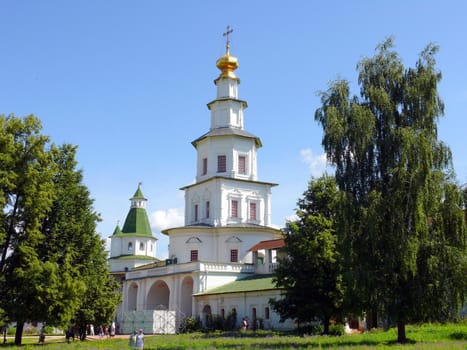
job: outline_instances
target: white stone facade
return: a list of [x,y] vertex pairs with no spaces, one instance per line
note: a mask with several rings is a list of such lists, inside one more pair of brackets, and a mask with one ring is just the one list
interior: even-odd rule
[[[126,272],[122,283],[123,301],[117,321],[128,324],[129,319],[124,320],[124,313],[136,319],[151,310],[168,310],[175,313],[178,326],[184,317],[198,317],[205,323],[209,315],[226,315],[234,309],[238,316],[238,327],[243,317],[261,319],[265,328],[291,328],[291,324],[279,322],[279,316],[273,312],[268,303],[271,297],[280,297],[280,291],[276,289],[249,291],[240,294],[236,293],[210,294],[210,291],[232,282],[259,274],[269,274],[273,272],[276,255],[276,249],[250,250],[261,241],[277,240],[282,237],[280,230],[271,227],[271,190],[276,184],[258,181],[257,150],[262,146],[260,139],[244,130],[244,110],[247,106],[246,102],[238,99],[238,80],[232,72],[239,66],[235,58],[227,53],[216,62],[221,74],[215,81],[217,89],[216,99],[208,104],[211,114],[210,130],[192,143],[197,152],[196,182],[181,189],[185,191],[185,226],[163,230],[169,238],[169,258],[165,262],[142,266]],[[121,240],[112,243],[112,250],[120,251],[129,245],[129,241]],[[137,237],[133,238],[138,245]]]

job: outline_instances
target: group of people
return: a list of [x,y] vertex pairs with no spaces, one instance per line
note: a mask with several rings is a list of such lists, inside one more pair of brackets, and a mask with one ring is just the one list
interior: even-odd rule
[[131,350],[139,350],[144,348],[144,334],[142,329],[138,330],[140,331],[134,331],[133,334],[130,334],[129,341],[129,345]]
[[[103,338],[104,336],[107,338],[115,336],[116,332],[116,327],[115,322],[112,322],[112,323],[109,327],[100,325],[98,329],[98,334],[100,338]],[[89,335],[94,335],[94,329],[92,326],[92,333]]]

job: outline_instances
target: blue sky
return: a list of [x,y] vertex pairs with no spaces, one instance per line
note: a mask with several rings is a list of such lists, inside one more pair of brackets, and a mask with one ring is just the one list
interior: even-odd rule
[[353,94],[358,94],[356,65],[359,60],[374,55],[376,45],[389,36],[394,36],[396,49],[407,66],[414,66],[419,53],[430,41],[438,44],[437,66],[444,74],[438,90],[445,103],[445,116],[439,120],[439,138],[451,147],[459,183],[467,183],[467,117],[467,1],[405,1],[193,1],[45,0],[39,1],[1,0],[0,8],[0,113],[21,116],[33,113],[42,120],[45,132],[56,143],[71,143],[79,146],[77,158],[87,185],[103,220],[97,227],[104,238],[111,234],[118,220],[124,221],[129,208],[129,200],[141,180],[143,192],[148,199],[148,210],[155,236],[159,238],[158,257],[163,258],[167,250],[168,239],[159,232],[162,227],[183,225],[184,198],[179,188],[194,181],[196,153],[190,142],[209,130],[210,116],[206,104],[215,98],[214,80],[219,74],[214,62],[225,52],[225,41],[222,34],[228,24],[235,29],[231,37],[231,53],[239,58],[240,66],[236,74],[241,80],[238,97],[247,101],[249,106],[245,113],[245,128],[262,139],[263,146],[258,155],[259,180],[280,184],[272,192],[272,223],[280,227],[293,212],[298,198],[302,195],[312,174],[318,176],[323,168],[322,129],[314,120],[314,112],[319,106],[318,91],[327,89],[328,83],[337,78],[347,78],[352,84]]

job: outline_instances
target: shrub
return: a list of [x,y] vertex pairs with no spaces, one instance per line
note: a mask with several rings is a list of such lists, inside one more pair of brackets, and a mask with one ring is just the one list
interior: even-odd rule
[[44,328],[44,332],[45,334],[49,334],[50,335],[55,333],[55,328],[51,326],[45,326]]
[[308,324],[304,326],[302,326],[297,330],[299,334],[305,335],[303,334],[310,335],[322,335],[324,329],[321,325],[317,324]]
[[206,327],[207,330],[212,331],[223,331],[224,329],[225,320],[219,315],[211,315],[213,316],[209,317]]
[[237,320],[237,313],[234,311],[232,311],[228,313],[227,317],[224,322],[224,330],[229,331],[236,330]]
[[179,332],[182,333],[191,333],[197,331],[201,329],[201,322],[199,318],[187,317],[181,322],[181,323],[179,327]]
[[334,336],[341,336],[345,334],[345,330],[343,325],[341,324],[331,324],[329,328],[329,335]]

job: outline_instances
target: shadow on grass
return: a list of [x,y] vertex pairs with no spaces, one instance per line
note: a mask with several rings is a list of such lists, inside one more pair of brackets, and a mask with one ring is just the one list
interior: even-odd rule
[[[401,345],[394,341],[382,343],[375,341],[348,342],[336,343],[321,344],[318,342],[306,342],[302,343],[291,341],[291,342],[279,344],[263,343],[252,342],[247,344],[222,344],[220,348],[223,349],[271,349],[269,350],[278,349],[287,349],[291,348],[296,349],[309,349],[313,348],[328,349],[344,348],[348,347],[350,348],[360,346],[366,346],[372,348],[382,345],[390,346],[395,345]],[[168,350],[186,350],[186,347],[182,347],[175,345],[155,347],[145,347],[145,350],[154,350],[159,349]],[[408,340],[404,345],[412,345],[417,342]],[[216,349],[214,348],[210,347],[210,349]]]
[[52,341],[47,341],[46,339],[45,343],[42,344],[38,342],[36,343],[30,343],[24,342],[20,345],[19,346],[14,343],[15,342],[0,343],[0,349],[6,348],[23,347],[34,348],[43,349],[43,348],[48,346],[49,345],[61,344],[68,345],[68,344],[65,340],[61,341],[62,340]]
[[449,337],[449,338],[457,340],[467,340],[467,331],[465,332],[455,332],[450,334]]
[[[290,347],[294,349],[307,349],[316,347],[323,348],[339,348],[364,346],[372,348],[379,346],[413,345],[417,343],[415,340],[407,339],[405,343],[398,343],[396,339],[391,340],[371,339],[339,340],[339,337],[335,337],[336,341],[327,341],[327,336],[308,336],[302,337],[300,341],[290,339],[290,342],[282,343],[263,341],[254,341],[259,338],[264,339],[275,336],[284,337],[290,336],[301,337],[295,333],[289,332],[243,332],[233,331],[219,333],[215,332],[205,333],[199,338],[210,339],[224,338],[251,339],[251,342],[248,343],[248,347],[259,349],[281,349]],[[223,343],[221,347],[227,349],[232,348],[239,349],[248,348],[243,344],[227,344]],[[173,347],[164,347],[163,350],[178,350],[183,348],[175,346]],[[456,339],[465,339],[463,338],[453,338]]]

